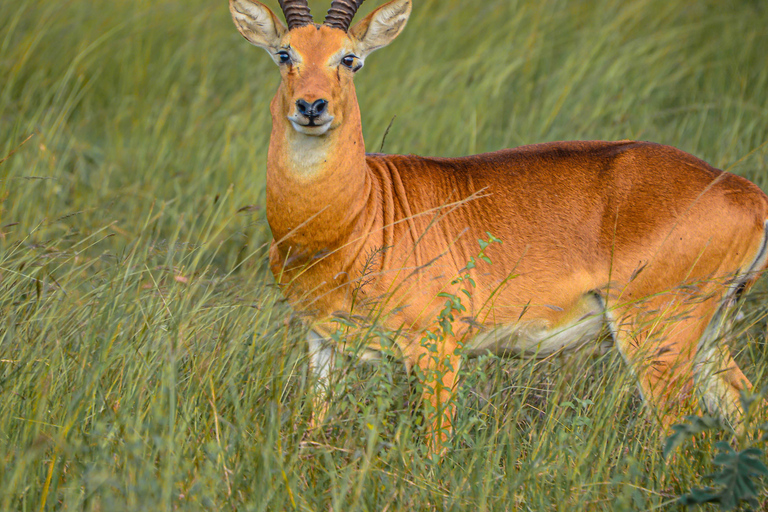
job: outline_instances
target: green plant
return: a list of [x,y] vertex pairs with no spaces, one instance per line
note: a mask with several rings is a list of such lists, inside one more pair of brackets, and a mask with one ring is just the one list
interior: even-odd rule
[[722,440],[718,441],[713,445],[717,452],[710,462],[719,469],[703,477],[714,485],[701,488],[694,488],[679,498],[679,503],[688,506],[710,503],[717,504],[721,510],[734,510],[744,504],[755,509],[760,506],[758,498],[764,486],[764,479],[768,474],[768,468],[763,461],[765,457],[762,445],[768,438],[768,424],[753,425],[755,418],[750,412],[756,400],[762,400],[761,396],[752,395],[742,392],[741,399],[743,410],[748,411],[743,424],[739,425],[739,434],[721,420],[706,416],[686,416],[686,422],[671,427],[674,433],[667,438],[664,447],[665,458],[684,443],[686,439],[699,436],[706,432],[726,437],[730,441]]

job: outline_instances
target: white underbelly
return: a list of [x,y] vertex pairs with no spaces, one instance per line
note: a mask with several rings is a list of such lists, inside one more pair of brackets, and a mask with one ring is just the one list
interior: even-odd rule
[[560,351],[570,351],[578,349],[588,342],[597,338],[601,331],[605,322],[603,311],[593,311],[564,326],[556,328],[547,328],[536,322],[520,322],[513,324],[499,325],[479,333],[464,347],[464,353],[470,357],[474,357],[489,353],[502,356],[525,356],[544,357]]

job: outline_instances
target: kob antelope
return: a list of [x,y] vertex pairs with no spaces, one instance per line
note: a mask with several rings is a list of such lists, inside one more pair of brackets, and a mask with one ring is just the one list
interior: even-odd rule
[[[728,306],[765,269],[768,198],[757,186],[672,147],[637,141],[545,143],[460,158],[439,158],[365,153],[360,114],[353,79],[370,53],[390,43],[403,30],[411,10],[411,0],[391,0],[351,28],[350,23],[362,0],[334,0],[323,25],[314,24],[306,0],[280,0],[287,27],[265,6],[254,0],[229,0],[235,26],[249,42],[266,50],[278,66],[283,79],[271,104],[272,127],[267,166],[267,216],[274,238],[270,253],[271,268],[291,304],[312,319],[309,341],[312,366],[322,387],[332,369],[335,347],[330,341],[338,312],[365,316],[374,305],[387,309],[383,322],[398,334],[394,342],[408,369],[420,368],[433,429],[429,441],[439,447],[450,433],[454,407],[451,399],[461,358],[487,352],[539,356],[586,347],[607,323],[613,342],[638,379],[643,398],[656,408],[663,425],[677,418],[682,398],[696,391],[709,411],[739,417],[739,391],[751,386],[722,341],[721,333]],[[479,252],[478,239],[487,239],[486,231],[501,240],[483,249],[492,264],[468,265]],[[449,297],[464,297],[452,314],[439,315]],[[321,421],[324,407],[317,406],[313,421]],[[382,347],[371,341],[371,353]]]

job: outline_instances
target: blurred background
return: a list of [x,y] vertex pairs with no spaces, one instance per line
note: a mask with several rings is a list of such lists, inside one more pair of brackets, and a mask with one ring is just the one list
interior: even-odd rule
[[[467,385],[452,462],[436,468],[419,456],[418,425],[406,379],[395,363],[376,370],[345,369],[335,419],[324,433],[306,433],[304,327],[283,303],[265,266],[270,235],[264,213],[266,152],[271,125],[268,108],[280,75],[264,51],[249,45],[234,29],[225,0],[7,1],[0,2],[0,506],[2,510],[236,509],[377,510],[455,508],[593,510],[621,503],[639,509],[663,505],[705,475],[708,457],[676,462],[674,479],[658,452],[658,432],[643,419],[628,372],[611,356],[590,364],[594,378],[579,378],[531,363],[475,364],[480,380]],[[768,3],[755,0],[514,1],[416,0],[408,26],[394,44],[371,55],[356,79],[367,151],[457,156],[546,141],[576,139],[640,139],[670,144],[768,188]],[[758,381],[764,367],[763,283],[745,305],[735,342],[741,364]],[[321,23],[330,1],[309,1],[316,21]],[[362,6],[357,21],[379,4],[370,0]]]

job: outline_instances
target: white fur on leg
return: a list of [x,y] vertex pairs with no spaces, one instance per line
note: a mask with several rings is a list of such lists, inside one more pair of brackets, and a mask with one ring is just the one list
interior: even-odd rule
[[314,383],[313,410],[312,419],[310,424],[311,428],[319,427],[322,424],[328,409],[330,395],[329,391],[330,379],[330,372],[334,363],[335,355],[335,350],[327,341],[314,331],[310,330],[307,335],[307,342],[309,346],[310,365],[314,379]]

